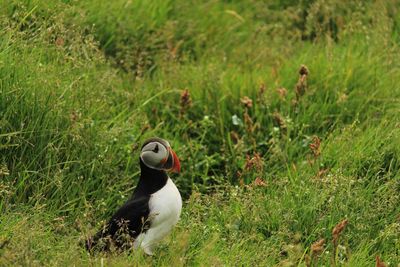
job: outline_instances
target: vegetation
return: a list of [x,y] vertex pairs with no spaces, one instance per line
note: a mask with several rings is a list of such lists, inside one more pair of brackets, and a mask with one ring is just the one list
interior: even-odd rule
[[[372,266],[377,260],[393,267],[400,263],[400,55],[400,4],[396,1],[301,0],[297,1],[195,1],[150,1],[0,0],[0,265],[57,266],[133,266],[151,265],[174,266]],[[79,242],[94,232],[130,195],[138,179],[138,147],[149,136],[159,136],[168,140],[181,159],[182,173],[173,177],[185,200],[182,218],[172,235],[157,250],[155,257],[147,257],[140,251],[89,256]]]

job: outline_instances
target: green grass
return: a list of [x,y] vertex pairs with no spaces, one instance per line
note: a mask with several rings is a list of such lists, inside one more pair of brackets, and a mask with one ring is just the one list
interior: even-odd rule
[[[134,1],[77,1],[1,0],[0,7],[0,265],[56,266],[124,266],[128,265],[197,266],[306,266],[312,254],[311,245],[322,238],[327,240],[322,252],[313,262],[318,266],[373,266],[377,255],[391,267],[400,264],[400,100],[399,5],[397,1],[378,1],[350,2],[342,0],[322,1]],[[138,179],[138,147],[149,136],[159,136],[169,140],[182,162],[182,174],[172,176],[185,199],[182,218],[171,236],[157,249],[155,257],[147,257],[140,251],[89,256],[79,242],[94,232],[130,195]],[[309,70],[304,95],[296,95],[300,67],[303,63]],[[332,242],[332,229],[345,218],[349,222],[340,236],[337,249]],[[316,136],[322,143],[313,152],[309,145],[316,145]],[[253,101],[247,108],[243,102],[246,96]],[[187,89],[190,96],[185,103],[182,94]]]

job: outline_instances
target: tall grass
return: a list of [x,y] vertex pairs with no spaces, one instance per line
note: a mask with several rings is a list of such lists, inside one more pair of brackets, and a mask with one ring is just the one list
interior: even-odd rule
[[[257,1],[34,1],[0,1],[0,208],[0,263],[6,265],[77,265],[98,264],[123,265],[134,262],[139,265],[240,265],[285,266],[314,264],[360,266],[372,265],[376,255],[390,264],[400,263],[399,230],[399,199],[400,141],[399,137],[400,77],[398,45],[398,3],[394,1],[278,1],[270,4]],[[154,135],[168,139],[182,160],[182,174],[173,177],[186,201],[182,221],[170,240],[159,249],[157,257],[150,259],[137,252],[130,254],[88,256],[79,245],[79,240],[93,231],[130,195],[138,177],[137,158],[141,142]],[[348,222],[336,245],[332,242],[332,229],[346,218]],[[312,244],[322,238],[327,240],[318,255]],[[304,78],[298,71],[304,63],[309,73]]]

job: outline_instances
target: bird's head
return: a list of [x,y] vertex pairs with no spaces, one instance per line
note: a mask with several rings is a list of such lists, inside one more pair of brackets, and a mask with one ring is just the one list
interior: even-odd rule
[[179,173],[180,171],[180,162],[176,154],[170,146],[169,142],[165,140],[160,138],[155,137],[149,139],[145,141],[141,149],[140,155],[140,159],[143,163],[143,164],[149,168],[158,170],[171,171]]

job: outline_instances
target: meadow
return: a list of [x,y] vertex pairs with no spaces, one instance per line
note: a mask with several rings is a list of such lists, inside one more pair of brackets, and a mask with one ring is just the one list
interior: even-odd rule
[[[400,266],[400,1],[296,0],[258,1],[198,0],[120,0],[108,1],[86,0],[0,0],[0,266],[375,266]],[[145,256],[142,251],[89,255],[80,242],[94,233],[131,194],[139,176],[138,154],[142,142],[153,135],[168,139],[180,159],[182,172],[171,176],[184,198],[183,213],[177,226],[152,257]]]

